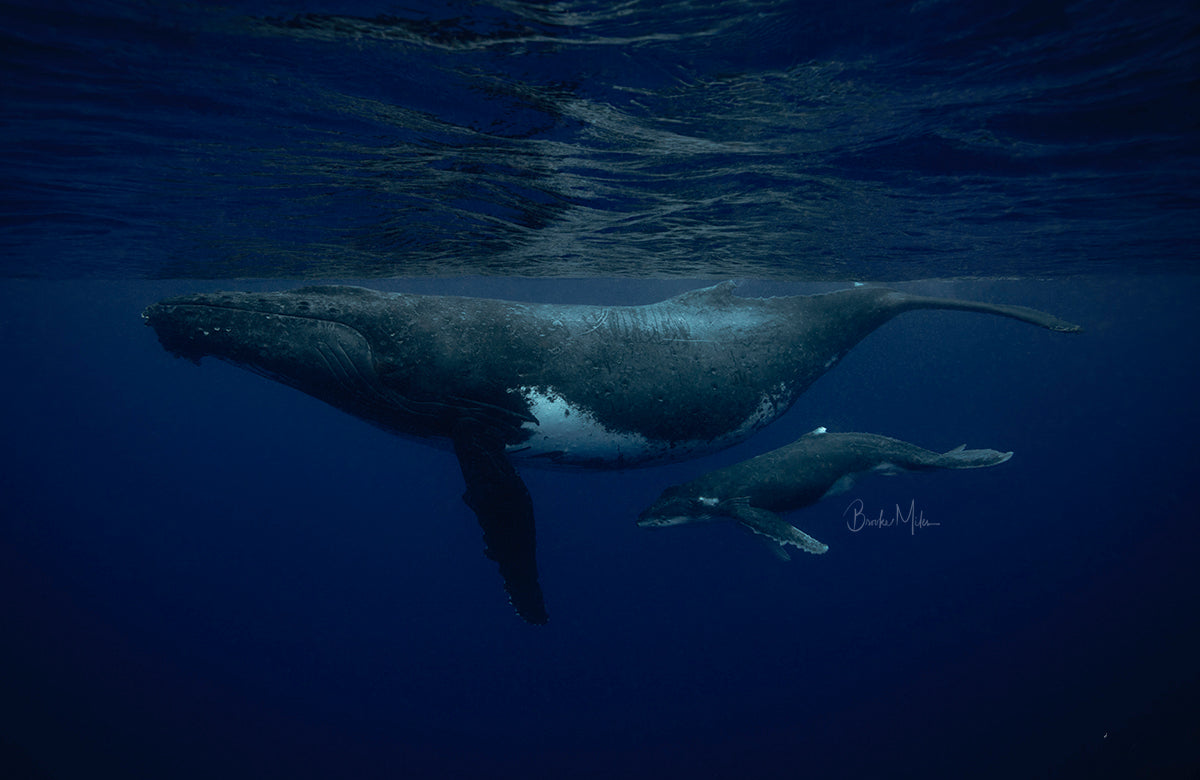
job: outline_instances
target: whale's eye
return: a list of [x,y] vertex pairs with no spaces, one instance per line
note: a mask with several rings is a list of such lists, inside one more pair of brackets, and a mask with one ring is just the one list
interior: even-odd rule
[[702,496],[697,498],[697,502],[702,506],[710,508],[716,507],[719,503],[719,498],[705,497]]

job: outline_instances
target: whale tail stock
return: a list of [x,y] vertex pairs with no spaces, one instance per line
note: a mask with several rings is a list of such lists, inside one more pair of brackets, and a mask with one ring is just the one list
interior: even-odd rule
[[1083,328],[1049,313],[1028,307],[1016,305],[923,296],[893,290],[888,292],[888,303],[898,312],[919,309],[942,309],[986,313],[1011,318],[1057,332],[1066,333],[1081,333]]

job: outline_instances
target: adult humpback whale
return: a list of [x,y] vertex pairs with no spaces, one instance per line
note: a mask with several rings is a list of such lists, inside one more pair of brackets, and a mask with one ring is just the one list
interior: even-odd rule
[[663,527],[695,522],[734,520],[745,528],[779,543],[782,556],[787,557],[783,547],[789,545],[814,554],[826,553],[828,547],[780,518],[779,513],[794,511],[846,490],[857,476],[871,472],[891,474],[908,471],[986,467],[1006,462],[1013,454],[989,449],[965,450],[965,445],[941,454],[895,439],[870,433],[828,433],[820,427],[784,447],[705,474],[685,484],[670,487],[638,518],[639,527]]
[[544,623],[546,616],[536,567],[532,501],[509,459],[512,455],[548,465],[617,468],[688,457],[733,445],[782,414],[796,398],[865,336],[898,313],[914,309],[949,309],[998,314],[1064,333],[1079,327],[1026,307],[925,297],[879,288],[861,287],[820,295],[753,299],[736,296],[728,282],[643,307],[529,304],[487,299],[383,293],[355,287],[320,286],[273,293],[228,292],[174,297],[149,306],[142,315],[167,351],[195,361],[213,355],[285,383],[394,433],[452,442],[466,481],[465,499],[483,527],[487,555],[497,561],[513,606],[528,622]]

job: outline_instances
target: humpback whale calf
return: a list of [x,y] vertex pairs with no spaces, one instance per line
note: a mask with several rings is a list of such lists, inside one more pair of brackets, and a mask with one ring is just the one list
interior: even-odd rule
[[813,554],[825,553],[828,547],[782,519],[779,514],[812,505],[827,496],[845,492],[859,475],[875,472],[889,474],[911,471],[986,467],[1006,462],[1013,454],[989,449],[965,450],[965,445],[941,454],[896,439],[869,433],[828,433],[820,427],[784,447],[705,474],[695,480],[666,489],[651,507],[639,515],[639,527],[663,527],[696,522],[730,520],[779,544],[778,554],[786,558],[785,546],[793,546]]
[[510,458],[553,466],[613,469],[686,458],[734,445],[785,412],[798,396],[868,334],[899,313],[916,309],[948,309],[996,314],[1064,333],[1081,329],[1054,316],[1025,307],[920,296],[881,288],[861,287],[817,295],[758,299],[736,296],[729,282],[643,306],[607,306],[532,304],[475,298],[382,293],[358,287],[316,286],[275,293],[227,292],[178,296],[149,306],[142,315],[167,351],[195,362],[211,355],[282,382],[396,434],[451,443],[466,481],[465,501],[479,518],[488,556],[497,562],[513,607],[529,622],[545,623],[546,614],[537,574],[532,502]]

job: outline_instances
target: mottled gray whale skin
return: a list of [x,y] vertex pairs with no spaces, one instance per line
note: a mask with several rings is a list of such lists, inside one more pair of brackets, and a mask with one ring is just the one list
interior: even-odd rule
[[989,449],[966,450],[964,445],[945,453],[937,453],[900,440],[870,433],[829,433],[822,427],[783,447],[736,464],[707,473],[689,482],[666,489],[655,503],[639,516],[639,527],[664,527],[689,523],[731,520],[778,543],[781,549],[789,545],[814,554],[826,553],[828,547],[780,518],[780,514],[812,505],[826,496],[844,492],[856,477],[872,472],[890,474],[903,472],[987,467],[1006,462],[1013,454]]
[[735,444],[784,413],[797,397],[864,337],[897,314],[914,309],[952,309],[1001,315],[1065,333],[1080,329],[1046,313],[1023,307],[926,297],[866,286],[820,295],[757,299],[735,296],[730,282],[643,306],[602,306],[517,303],[490,299],[386,293],[356,287],[319,286],[274,293],[230,292],[177,296],[149,306],[142,315],[167,351],[195,361],[211,355],[280,381],[394,433],[453,444],[467,483],[466,499],[483,526],[488,555],[498,561],[515,608],[532,623],[546,620],[536,570],[531,502],[509,456],[557,466],[621,468],[695,456]]

